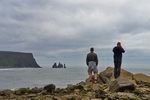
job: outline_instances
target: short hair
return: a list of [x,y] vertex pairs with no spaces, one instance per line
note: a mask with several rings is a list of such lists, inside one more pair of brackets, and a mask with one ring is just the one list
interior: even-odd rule
[[117,45],[121,45],[121,43],[119,42],[117,42]]
[[94,48],[92,47],[91,46],[90,51],[94,51]]

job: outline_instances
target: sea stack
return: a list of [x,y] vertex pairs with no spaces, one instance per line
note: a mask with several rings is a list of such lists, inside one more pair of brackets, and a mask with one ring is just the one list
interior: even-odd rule
[[53,68],[66,68],[66,67],[65,63],[63,67],[63,64],[62,64],[59,62],[58,66],[57,63],[54,63],[52,67]]

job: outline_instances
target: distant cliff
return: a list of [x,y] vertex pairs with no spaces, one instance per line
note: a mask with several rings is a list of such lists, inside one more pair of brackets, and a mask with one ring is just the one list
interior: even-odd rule
[[33,53],[28,53],[16,52],[4,51],[0,51],[0,68],[40,68],[40,67],[36,62],[32,54]]

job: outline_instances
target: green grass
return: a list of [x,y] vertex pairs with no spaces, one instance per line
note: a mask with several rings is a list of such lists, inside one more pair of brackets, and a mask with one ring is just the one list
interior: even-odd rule
[[4,67],[8,68],[13,66],[18,63],[17,62],[15,59],[0,59],[0,64],[3,68]]

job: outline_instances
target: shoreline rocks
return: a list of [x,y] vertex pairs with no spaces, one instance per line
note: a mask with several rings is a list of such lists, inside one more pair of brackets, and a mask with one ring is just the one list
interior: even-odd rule
[[126,78],[122,77],[120,77],[118,78],[110,84],[109,90],[111,91],[124,92],[125,90],[129,90],[134,91],[135,90],[135,86],[133,82],[132,82]]
[[136,80],[135,81],[143,82],[147,82],[150,83],[150,77],[144,74],[140,73],[138,74],[136,74],[132,77]]
[[[69,84],[66,88],[55,88],[57,87],[53,84],[50,84],[42,88],[31,88],[33,89],[26,88],[22,88],[18,90],[14,91],[8,90],[0,91],[0,100],[45,100],[150,100],[150,82],[148,81],[143,80],[144,79],[149,80],[150,78],[150,76],[145,75],[141,74],[137,74],[133,75],[133,74],[127,71],[123,70],[121,70],[122,72],[121,76],[119,78],[115,79],[113,77],[113,68],[109,67],[107,69],[99,74],[99,83],[97,84],[89,84],[88,79],[84,82],[83,81],[76,84],[77,85],[73,85]],[[142,79],[140,78],[140,80],[138,79],[140,76]],[[138,77],[137,79],[136,77],[138,76]]]

